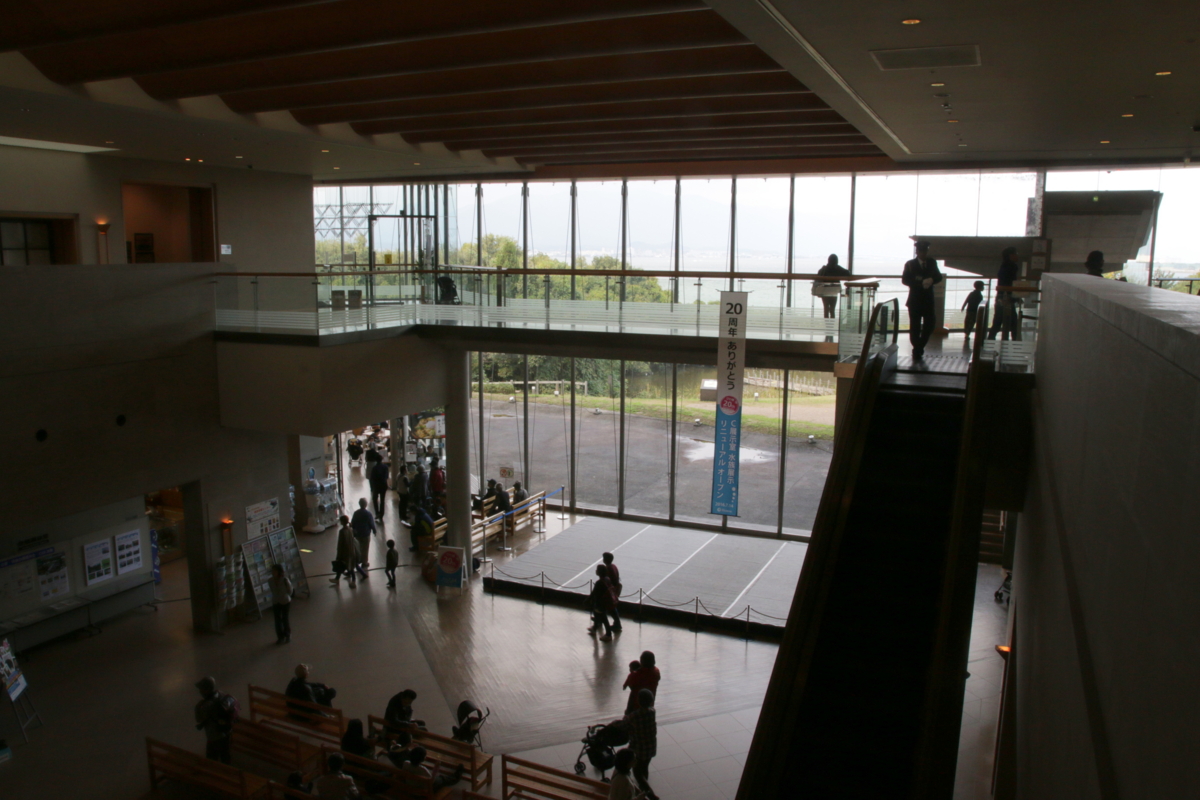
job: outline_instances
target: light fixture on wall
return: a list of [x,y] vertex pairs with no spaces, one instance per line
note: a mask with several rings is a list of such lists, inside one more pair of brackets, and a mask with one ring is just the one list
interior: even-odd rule
[[98,264],[109,264],[108,233],[111,224],[106,222],[97,222],[97,242]]

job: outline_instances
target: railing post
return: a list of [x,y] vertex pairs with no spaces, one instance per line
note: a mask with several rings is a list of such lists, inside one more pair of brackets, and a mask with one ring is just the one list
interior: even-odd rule
[[560,511],[559,520],[568,520],[570,517],[567,511],[567,505],[566,507],[567,498],[565,491],[565,485],[560,487]]
[[748,604],[746,611],[746,625],[745,629],[746,633],[745,638],[748,642],[750,638],[750,607]]
[[541,593],[540,602],[543,606],[545,603],[545,573],[543,570],[540,574],[541,582]]
[[644,590],[639,586],[638,616],[639,623],[640,622],[644,621],[644,608],[643,604],[644,594]]
[[694,632],[699,632],[700,629],[699,624],[699,599],[698,596],[694,599],[694,620],[692,630]]

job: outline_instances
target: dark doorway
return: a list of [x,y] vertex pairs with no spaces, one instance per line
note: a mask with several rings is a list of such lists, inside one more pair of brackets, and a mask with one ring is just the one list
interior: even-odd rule
[[216,261],[213,189],[209,187],[191,187],[154,184],[128,183],[122,186],[126,255],[130,263],[168,263],[211,262]]

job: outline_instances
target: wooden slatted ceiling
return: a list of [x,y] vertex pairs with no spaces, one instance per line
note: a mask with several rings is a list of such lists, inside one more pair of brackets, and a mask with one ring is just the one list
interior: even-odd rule
[[85,9],[79,0],[48,0],[17,9],[0,35],[0,49],[20,49],[45,75],[63,84],[132,77],[154,98],[169,100],[217,94],[239,114],[286,110],[304,125],[348,123],[361,135],[400,134],[413,144],[440,142],[452,150],[478,149],[492,158],[513,158],[530,165],[595,163],[877,156],[879,149],[699,0],[523,0],[515,5],[475,0],[420,3],[391,0],[197,0],[101,0]]

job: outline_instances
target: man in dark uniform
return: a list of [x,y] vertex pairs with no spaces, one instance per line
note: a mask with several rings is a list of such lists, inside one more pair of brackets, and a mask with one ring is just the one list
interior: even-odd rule
[[912,346],[914,359],[921,359],[935,325],[935,304],[934,285],[942,281],[943,277],[938,268],[936,260],[929,257],[930,242],[920,240],[916,245],[916,257],[905,264],[902,279],[903,284],[909,287],[909,295],[906,303],[910,319],[910,339]]

